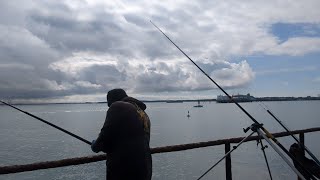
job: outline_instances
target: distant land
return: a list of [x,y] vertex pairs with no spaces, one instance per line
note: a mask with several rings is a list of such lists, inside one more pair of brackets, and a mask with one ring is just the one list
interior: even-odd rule
[[[316,97],[309,96],[305,97],[255,97],[255,100],[252,102],[259,101],[303,101],[316,100],[320,100],[320,97]],[[191,102],[195,102],[199,101],[203,102],[208,101],[216,101],[216,99],[214,98],[212,99],[201,99],[183,100],[141,100],[144,102],[159,102],[174,103]]]
[[[316,97],[312,96],[308,96],[304,97],[255,97],[255,100],[252,102],[258,101],[256,102],[263,101],[307,101],[320,100],[320,96]],[[178,100],[174,99],[168,100],[141,100],[142,102],[147,103],[174,103],[193,102],[199,102],[197,101],[206,102],[216,101],[216,98],[211,98],[213,99],[190,99]],[[14,103],[14,101],[12,101],[8,103],[10,104],[21,105],[36,105],[55,104],[102,104],[107,103],[107,101],[95,102],[61,102],[57,103],[51,102],[53,103]],[[0,105],[3,105],[1,102]],[[9,101],[4,101],[7,102]]]

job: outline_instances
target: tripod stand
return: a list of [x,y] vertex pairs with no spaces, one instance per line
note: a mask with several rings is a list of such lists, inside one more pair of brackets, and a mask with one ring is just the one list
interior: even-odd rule
[[248,136],[244,138],[235,146],[228,152],[219,160],[206,171],[196,180],[200,180],[202,178],[210,171],[215,167],[224,159],[240,146],[243,143],[247,141],[249,137],[250,137],[255,133],[257,133],[259,137],[262,137],[258,140],[258,144],[260,143],[263,153],[267,166],[270,178],[272,180],[272,176],[268,161],[266,156],[265,149],[268,146],[264,146],[262,142],[262,138],[266,140],[273,148],[282,158],[291,168],[302,180],[305,180],[304,176],[297,170],[294,166],[283,154],[266,136],[260,129],[263,125],[264,124],[253,123],[253,124],[245,129],[243,129],[245,133],[249,131],[249,130],[253,130],[252,131]]

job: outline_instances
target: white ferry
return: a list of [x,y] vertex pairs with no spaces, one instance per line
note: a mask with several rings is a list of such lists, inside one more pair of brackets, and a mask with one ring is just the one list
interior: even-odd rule
[[[232,95],[231,97],[234,101],[239,102],[250,102],[255,101],[255,97],[251,96],[249,92],[247,95],[242,95],[240,94],[236,95]],[[218,103],[230,103],[232,102],[230,98],[228,96],[218,95],[216,101]]]

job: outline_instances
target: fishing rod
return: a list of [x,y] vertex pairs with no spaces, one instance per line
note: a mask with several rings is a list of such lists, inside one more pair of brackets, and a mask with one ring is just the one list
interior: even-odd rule
[[80,140],[90,145],[92,144],[91,142],[83,138],[68,131],[60,127],[45,120],[28,112],[22,110],[12,105],[0,100],[0,102],[13,108],[34,118],[43,122],[59,130]]
[[[307,170],[304,167],[300,162],[296,160],[296,159],[272,134],[263,127],[260,127],[260,129],[267,135],[262,137],[266,138],[266,140],[273,148],[284,160],[296,173],[301,179],[305,179],[301,174],[296,168],[292,167],[292,165],[286,158],[271,142],[271,141],[267,141],[267,137],[268,138],[272,139],[273,142],[277,144],[289,157],[305,171],[309,174],[310,174],[313,179],[315,179],[311,173]],[[257,120],[252,116],[238,103],[217,83],[200,67],[178,46],[157,26],[150,20],[154,27],[156,27],[169,41],[183,54],[208,78],[227,96],[228,96],[231,101],[232,102],[238,106],[254,123],[259,124]]]
[[284,125],[284,123],[277,118],[269,109],[264,103],[261,103],[265,106],[264,108],[261,104],[260,106],[265,109],[268,113],[270,115],[287,131],[290,135],[291,137],[295,139],[296,142],[306,150],[306,151],[319,166],[320,166],[320,162],[319,161],[311,151],[303,144],[301,144],[297,137],[290,131],[288,127]]

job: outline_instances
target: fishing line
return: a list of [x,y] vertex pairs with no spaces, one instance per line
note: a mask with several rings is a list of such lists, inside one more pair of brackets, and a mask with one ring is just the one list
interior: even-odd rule
[[13,108],[34,118],[51,126],[67,134],[73,136],[71,137],[77,138],[77,139],[82,141],[90,145],[92,144],[91,142],[83,138],[68,131],[60,127],[45,120],[28,112],[22,110],[12,105],[7,103],[0,100],[0,102]]
[[[183,54],[209,79],[227,96],[228,96],[231,101],[232,102],[238,106],[254,123],[259,124],[257,120],[253,117],[238,103],[217,83],[201,68],[178,46],[157,26],[150,20],[154,27],[156,27],[169,41]],[[260,128],[266,135],[262,137],[267,138],[271,138],[273,142],[277,144],[280,148],[283,151],[297,164],[306,172],[311,175],[311,179],[315,179],[311,173],[307,170],[304,167],[300,162],[296,160],[296,158],[292,156],[286,148],[268,131],[263,127],[260,127]],[[305,179],[301,174],[286,158],[278,149],[276,151],[276,146],[271,145],[271,141],[267,141],[273,148],[296,173],[301,179]]]
[[[270,115],[283,127],[290,135],[300,146],[301,147],[305,149],[307,153],[311,156],[314,161],[320,166],[320,162],[319,161],[311,151],[303,144],[301,144],[297,137],[293,134],[292,133],[290,129],[277,117],[274,115],[268,107],[267,105],[262,102],[259,102],[259,105],[268,112],[269,116]],[[264,107],[262,106],[263,104],[264,106]]]

